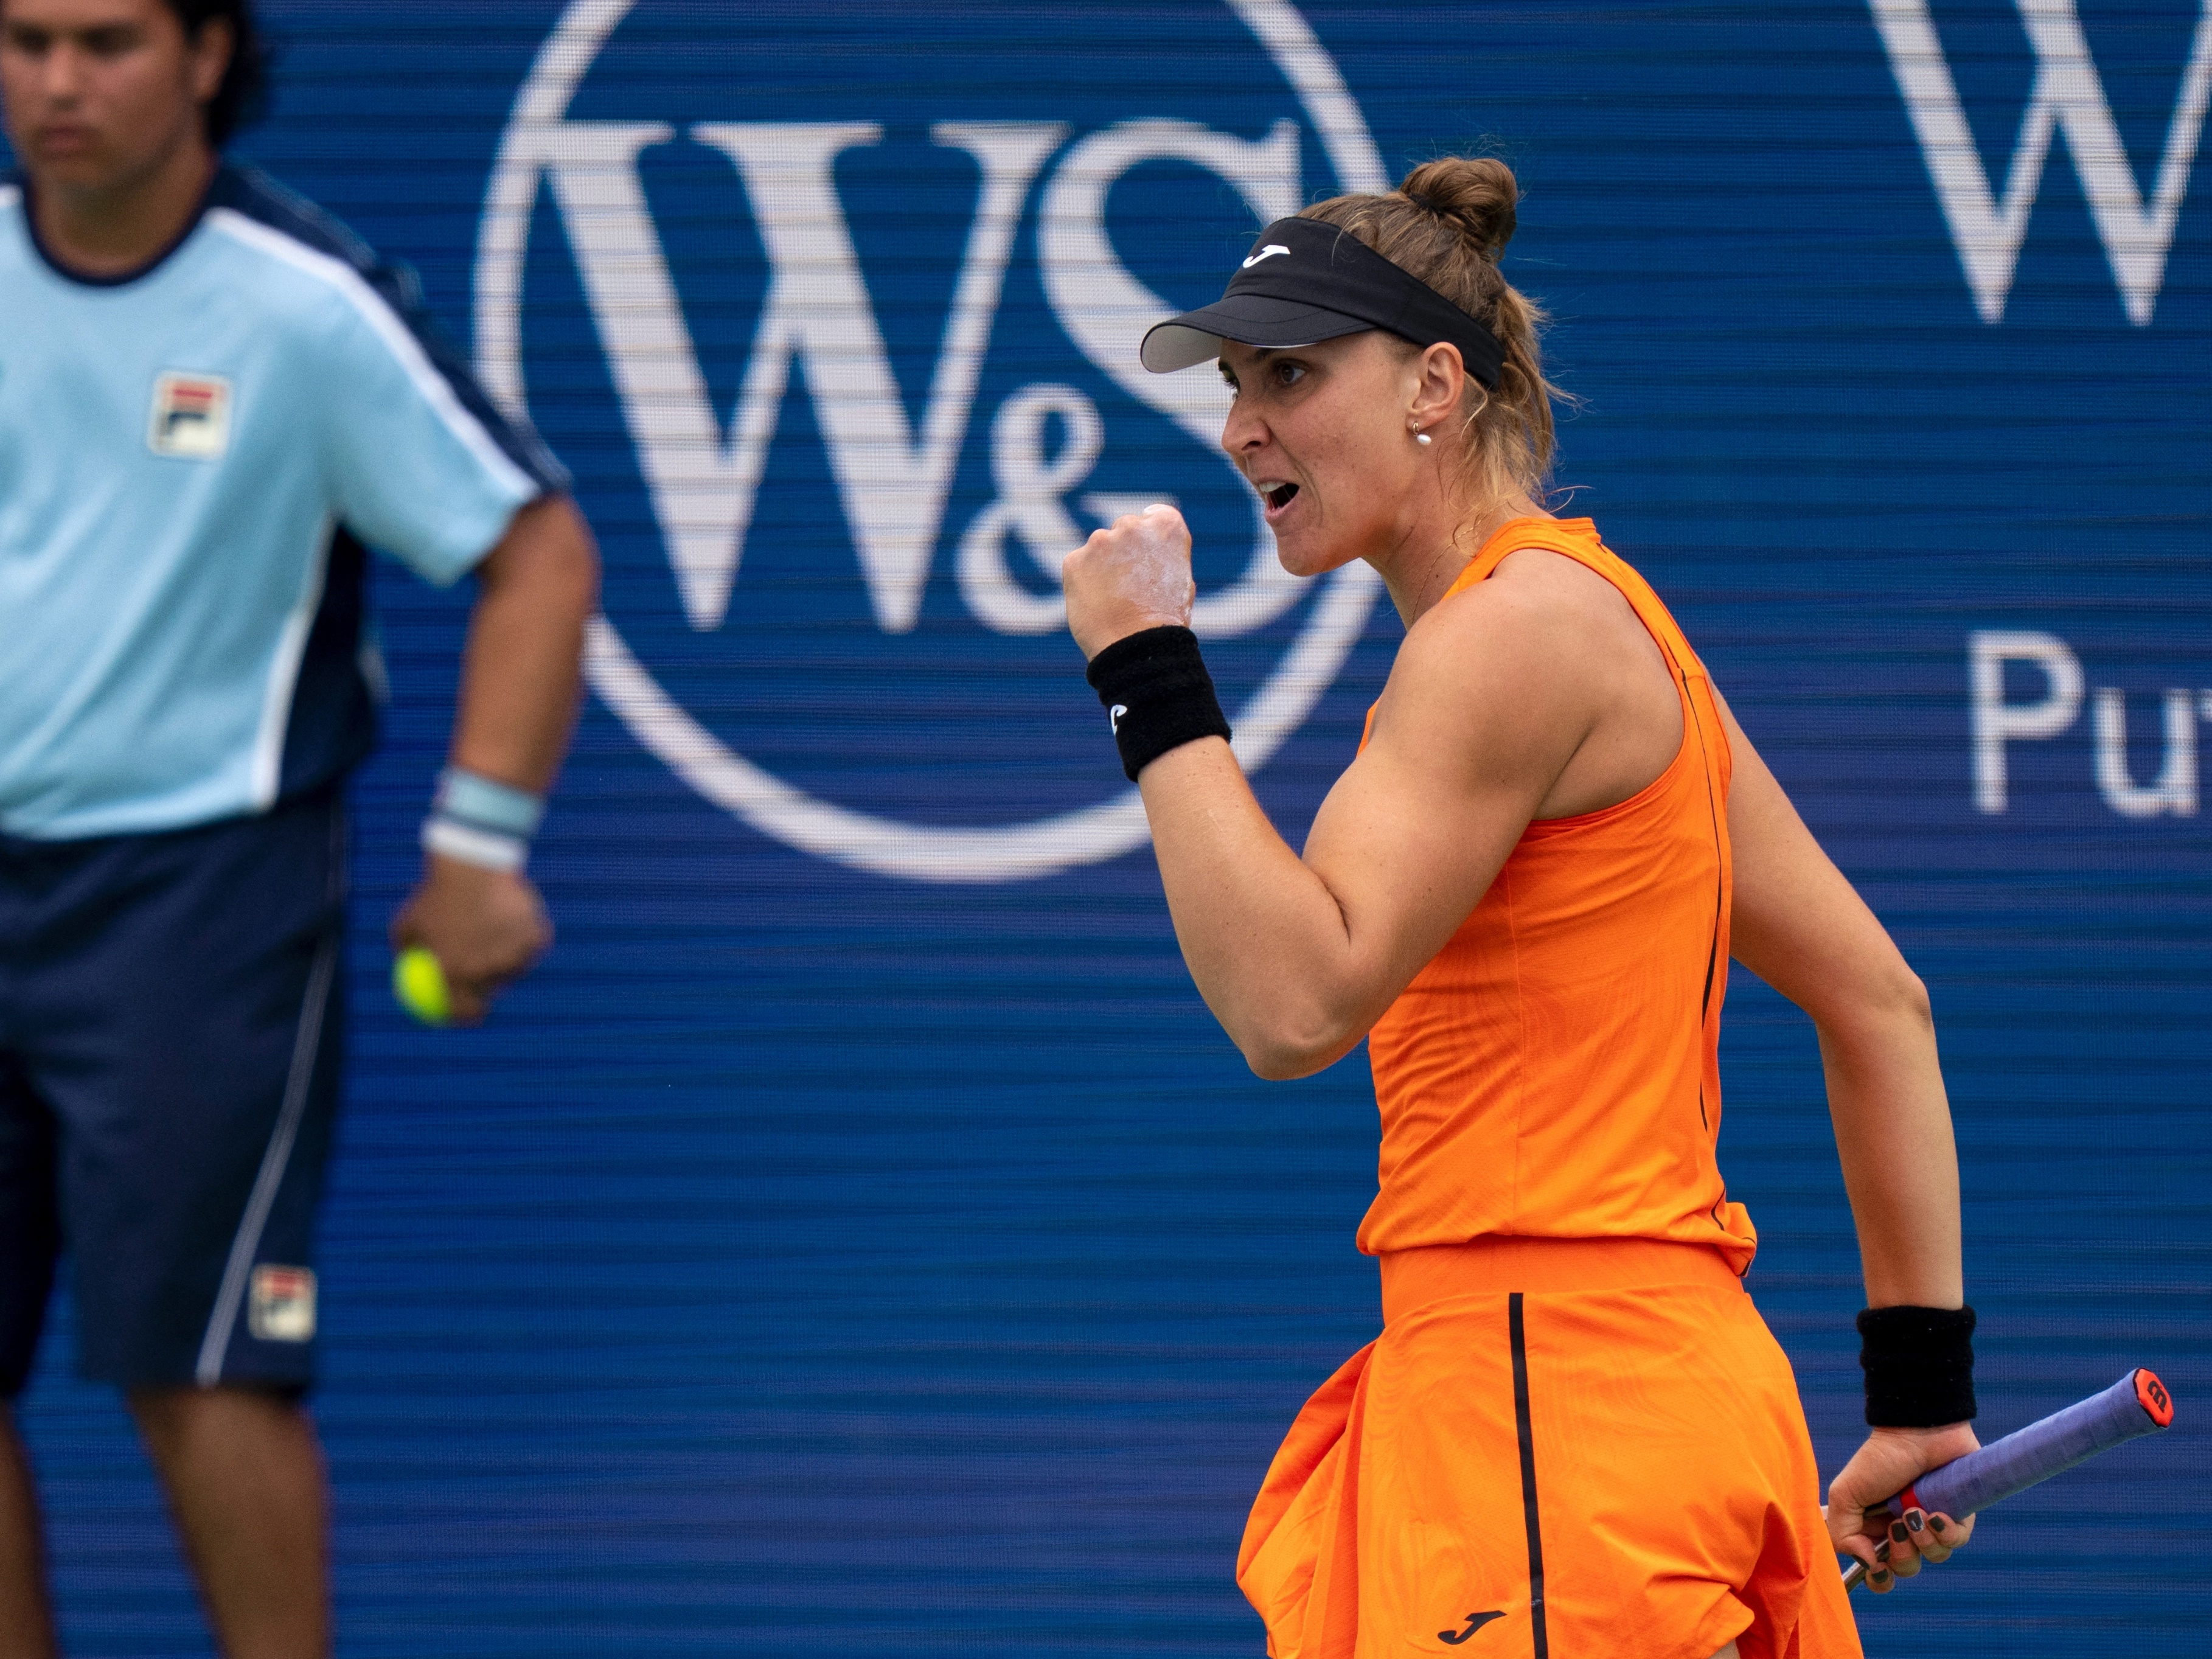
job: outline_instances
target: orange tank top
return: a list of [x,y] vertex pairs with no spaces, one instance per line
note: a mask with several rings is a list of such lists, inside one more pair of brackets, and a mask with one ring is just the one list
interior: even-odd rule
[[1731,873],[1726,812],[1731,756],[1705,668],[1653,589],[1599,540],[1592,521],[1522,519],[1494,534],[1445,597],[1484,581],[1512,551],[1542,548],[1570,557],[1611,581],[1635,610],[1671,668],[1683,708],[1683,741],[1662,775],[1628,799],[1586,815],[1531,823],[1476,908],[1371,1030],[1369,1048],[1382,1124],[1378,1194],[1358,1232],[1358,1248],[1374,1255],[1496,1236],[1645,1238],[1715,1246],[1741,1274],[1757,1248],[1744,1206],[1728,1200],[1715,1156],[1721,1111],[1717,1043],[1728,967]]

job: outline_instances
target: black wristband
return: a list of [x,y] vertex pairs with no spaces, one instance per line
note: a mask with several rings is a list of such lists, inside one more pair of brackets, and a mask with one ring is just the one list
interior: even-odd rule
[[1230,738],[1231,732],[1194,634],[1186,627],[1163,625],[1127,636],[1102,649],[1087,666],[1086,678],[1106,708],[1127,777],[1134,781],[1144,766],[1171,749],[1208,737]]
[[1934,1427],[1971,1419],[1978,1413],[1972,1382],[1973,1354],[1971,1339],[1977,1321],[1972,1307],[1952,1310],[1913,1306],[1893,1306],[1861,1311],[1856,1322],[1863,1340],[1861,1364],[1865,1374],[1867,1424],[1877,1427]]

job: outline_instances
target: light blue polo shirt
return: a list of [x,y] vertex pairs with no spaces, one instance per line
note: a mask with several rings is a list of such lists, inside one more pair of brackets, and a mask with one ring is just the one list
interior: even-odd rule
[[568,481],[532,433],[495,412],[453,349],[429,325],[410,273],[385,266],[345,228],[258,173],[226,165],[186,236],[149,269],[107,282],[63,271],[38,246],[21,183],[0,180],[0,834],[52,840],[164,830],[265,810],[281,798],[332,780],[363,757],[373,739],[377,668],[363,646],[364,544],[386,549],[434,584],[455,581],[494,547],[520,506]]

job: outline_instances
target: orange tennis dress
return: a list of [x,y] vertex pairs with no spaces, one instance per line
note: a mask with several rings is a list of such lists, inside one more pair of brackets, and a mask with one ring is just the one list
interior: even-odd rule
[[1254,1506],[1239,1555],[1237,1581],[1266,1623],[1273,1659],[1348,1659],[1451,1652],[1504,1659],[1705,1659],[1734,1639],[1745,1659],[1856,1659],[1861,1650],[1820,1509],[1818,1474],[1790,1367],[1741,1285],[1757,1241],[1744,1207],[1728,1200],[1715,1155],[1721,1111],[1717,1040],[1729,951],[1729,746],[1704,667],[1650,586],[1600,542],[1591,521],[1520,519],[1492,536],[1444,600],[1486,579],[1510,552],[1542,548],[1572,558],[1610,581],[1632,605],[1670,665],[1682,705],[1683,741],[1665,772],[1631,799],[1593,813],[1531,823],[1478,906],[1371,1030],[1369,1045],[1382,1129],[1378,1192],[1358,1243],[1381,1259],[1384,1331],[1315,1394],[1295,1421]]

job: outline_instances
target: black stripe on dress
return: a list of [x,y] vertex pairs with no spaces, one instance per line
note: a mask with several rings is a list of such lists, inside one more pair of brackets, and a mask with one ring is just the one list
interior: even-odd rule
[[1522,1293],[1513,1292],[1508,1300],[1517,1439],[1528,1551],[1534,1659],[1549,1659],[1544,1597],[1544,1574],[1529,1400]]

